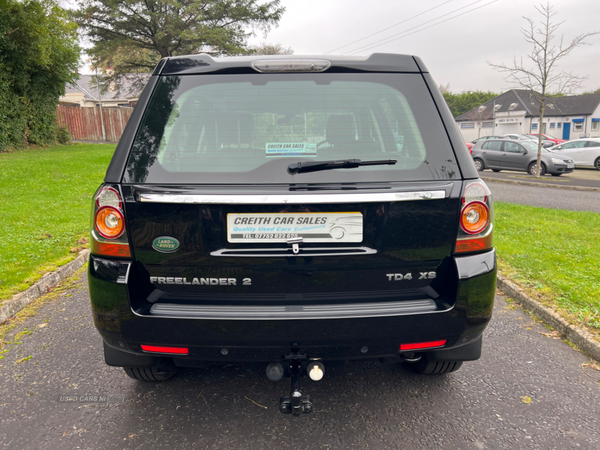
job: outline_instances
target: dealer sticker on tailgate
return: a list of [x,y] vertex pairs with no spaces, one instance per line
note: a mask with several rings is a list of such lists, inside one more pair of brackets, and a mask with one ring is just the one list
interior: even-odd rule
[[289,239],[301,237],[304,242],[361,242],[363,238],[363,215],[358,212],[345,212],[341,213],[301,213],[239,214],[235,213],[227,215],[228,242],[235,243],[276,242],[285,242]]

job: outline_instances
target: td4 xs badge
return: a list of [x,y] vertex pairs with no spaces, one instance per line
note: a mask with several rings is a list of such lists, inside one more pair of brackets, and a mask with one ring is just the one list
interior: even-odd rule
[[390,274],[386,274],[388,281],[398,281],[418,279],[419,280],[428,280],[435,279],[437,274],[433,271],[428,272],[417,272],[413,279],[413,275],[411,272],[403,274],[402,273]]

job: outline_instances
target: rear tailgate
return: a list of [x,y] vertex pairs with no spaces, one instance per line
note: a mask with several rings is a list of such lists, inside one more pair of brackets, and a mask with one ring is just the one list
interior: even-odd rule
[[[286,187],[235,189],[245,195],[229,194],[225,191],[205,188],[183,188],[148,186],[124,186],[129,234],[138,273],[143,285],[143,299],[133,309],[144,309],[150,304],[227,305],[296,305],[431,300],[439,307],[445,301],[440,286],[444,286],[457,236],[460,181],[438,181],[406,185],[394,184],[367,189],[292,192]],[[303,238],[294,251],[297,237]]]

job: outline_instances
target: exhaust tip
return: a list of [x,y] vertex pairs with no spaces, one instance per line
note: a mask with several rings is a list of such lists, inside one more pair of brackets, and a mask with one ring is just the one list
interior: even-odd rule
[[422,355],[417,353],[418,354],[412,353],[407,353],[403,354],[399,354],[402,361],[409,363],[415,363],[420,361],[422,357]]

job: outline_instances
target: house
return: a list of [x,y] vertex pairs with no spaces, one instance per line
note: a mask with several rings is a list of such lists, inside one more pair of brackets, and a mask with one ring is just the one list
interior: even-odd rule
[[532,91],[526,90],[512,89],[472,110],[457,117],[456,122],[466,141],[471,141],[479,137],[489,135],[520,134],[536,134],[540,132],[565,140],[587,137],[600,137],[600,94],[592,94],[558,97],[550,100],[546,107],[542,125],[539,119],[539,104]]
[[103,108],[120,107],[134,107],[138,100],[141,90],[137,85],[136,81],[140,75],[144,81],[143,85],[150,74],[141,74],[139,75],[126,76],[122,78],[120,90],[116,89],[115,84],[111,85],[107,91],[99,93],[95,83],[96,75],[79,75],[79,79],[72,84],[66,84],[66,93],[59,98],[60,105],[65,105],[85,107],[97,107],[101,100]]

